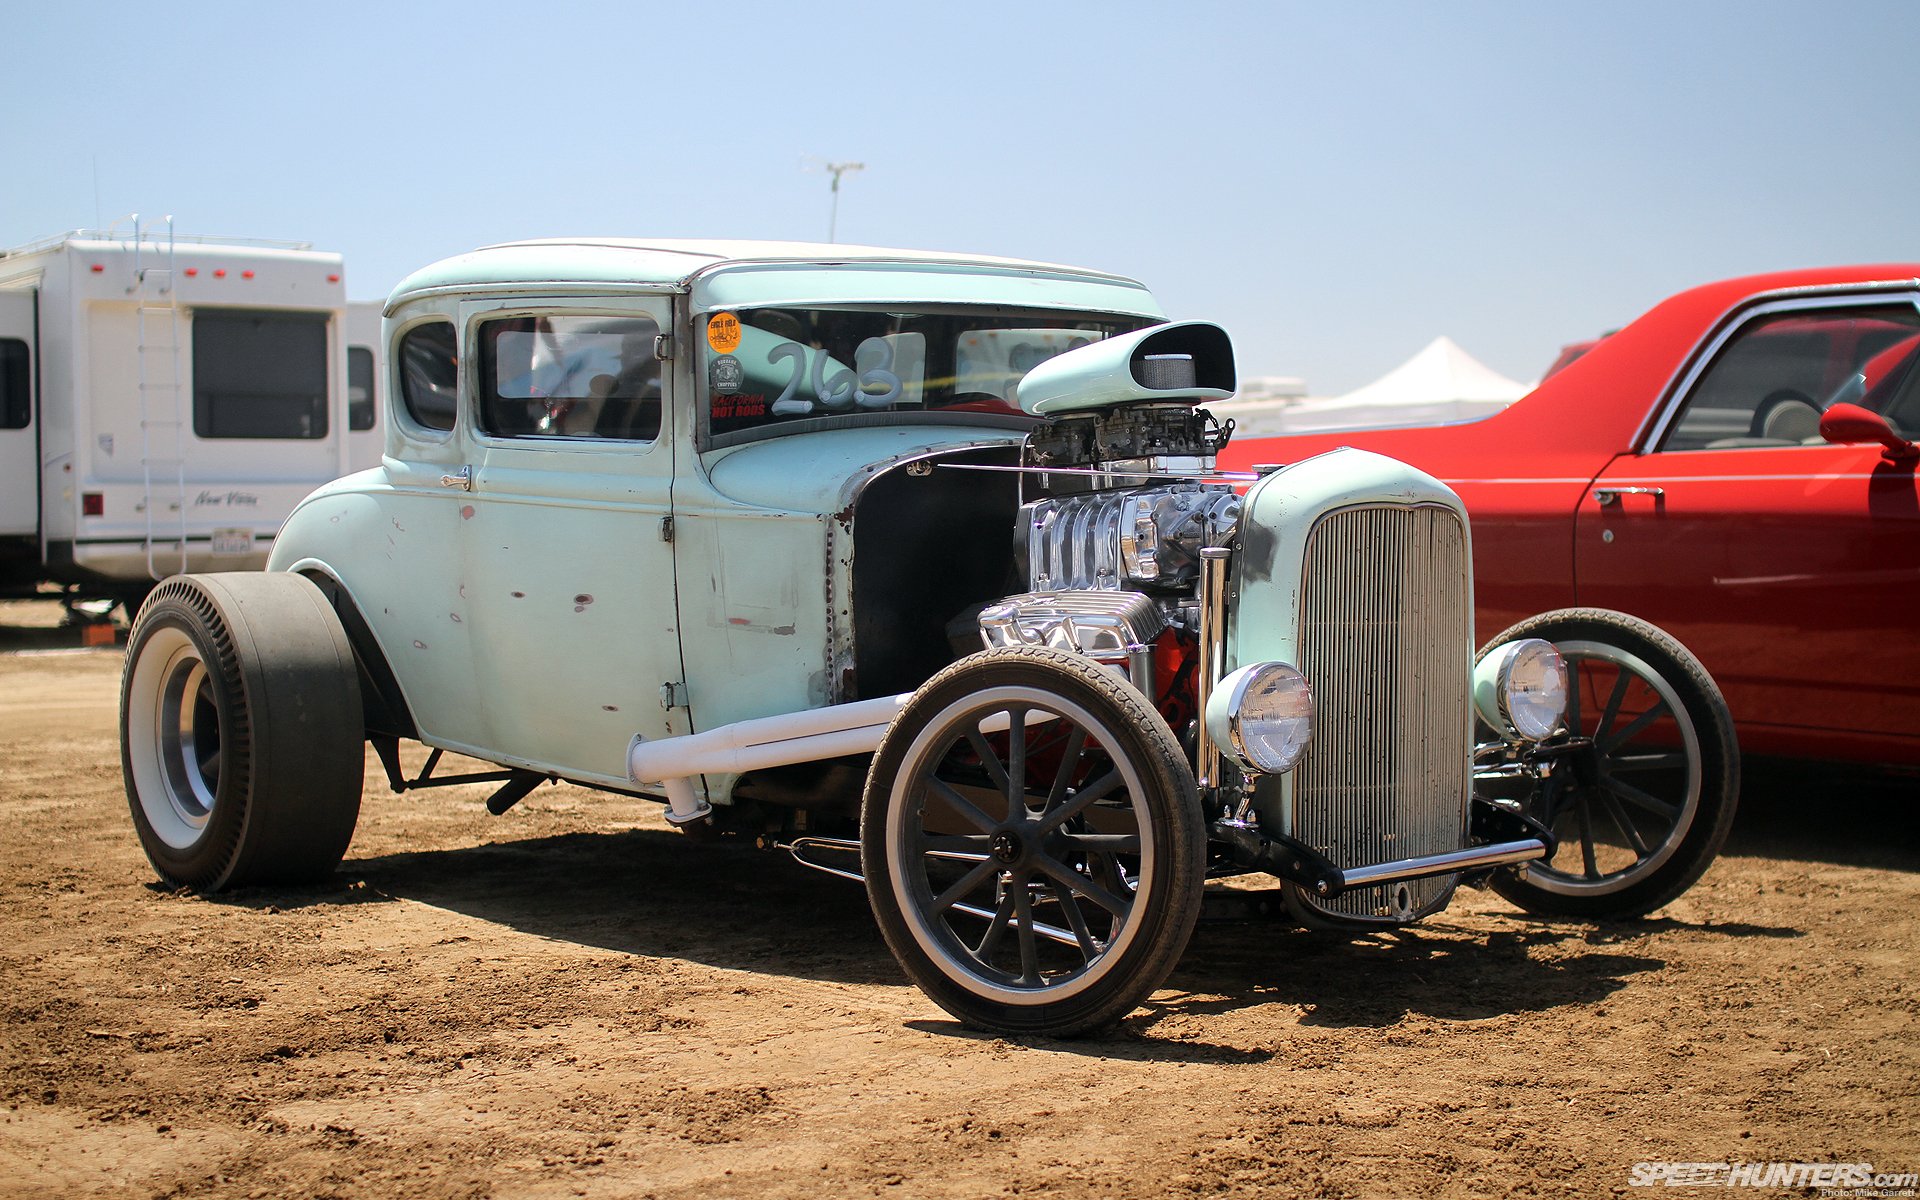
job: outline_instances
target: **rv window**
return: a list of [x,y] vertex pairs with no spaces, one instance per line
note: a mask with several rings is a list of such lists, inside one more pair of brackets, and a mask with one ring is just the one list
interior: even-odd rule
[[428,430],[452,430],[455,422],[457,387],[457,358],[454,326],[448,321],[433,321],[410,328],[400,339],[397,349],[402,399],[411,418]]
[[658,435],[661,413],[661,374],[654,350],[659,329],[651,318],[553,315],[493,321],[482,327],[480,410],[484,427],[490,433],[510,436],[588,438],[651,441]]
[[194,431],[201,438],[318,439],[328,435],[327,314],[319,313],[263,312],[200,310],[194,314],[192,339]]
[[19,339],[0,339],[0,429],[25,429],[31,422],[32,407],[31,386],[27,344]]
[[374,357],[371,348],[351,345],[348,349],[348,400],[349,430],[362,431],[372,429],[375,423],[374,376]]

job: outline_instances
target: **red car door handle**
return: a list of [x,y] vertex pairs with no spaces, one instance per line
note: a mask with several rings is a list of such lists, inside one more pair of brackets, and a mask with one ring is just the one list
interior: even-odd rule
[[1593,494],[1598,504],[1603,507],[1619,503],[1621,497],[1627,495],[1647,495],[1655,498],[1656,502],[1664,497],[1664,489],[1659,487],[1637,486],[1622,486],[1618,487],[1598,487],[1593,489]]

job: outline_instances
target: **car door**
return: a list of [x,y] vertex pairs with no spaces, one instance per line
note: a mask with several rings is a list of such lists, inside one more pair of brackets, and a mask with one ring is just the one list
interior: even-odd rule
[[30,537],[38,533],[39,519],[36,411],[35,292],[0,293],[0,537]]
[[1576,594],[1580,603],[1623,609],[1661,625],[1696,653],[1721,686],[1749,749],[1824,753],[1811,731],[1871,739],[1920,735],[1920,638],[1913,637],[1911,613],[1920,582],[1920,500],[1912,461],[1890,462],[1876,445],[1828,445],[1817,432],[1821,411],[1839,400],[1864,403],[1900,421],[1919,418],[1920,311],[1910,295],[1791,300],[1758,308],[1716,339],[1648,432],[1641,452],[1619,457],[1606,467],[1581,502],[1575,529]]
[[631,736],[686,733],[685,712],[662,704],[662,688],[682,679],[670,525],[674,432],[663,387],[660,336],[671,328],[665,296],[628,300],[471,302],[461,305],[473,394],[472,421],[465,426],[470,486],[460,524],[465,566],[461,582],[485,724],[483,744],[514,760],[618,784],[625,781],[625,748]]

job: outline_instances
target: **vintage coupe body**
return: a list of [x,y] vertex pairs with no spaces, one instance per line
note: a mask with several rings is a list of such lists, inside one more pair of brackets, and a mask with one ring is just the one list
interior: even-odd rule
[[[700,836],[741,835],[863,882],[900,964],[940,1005],[980,1028],[1070,1035],[1118,1020],[1163,979],[1186,946],[1208,879],[1264,871],[1299,920],[1357,928],[1404,925],[1440,910],[1463,881],[1488,881],[1530,910],[1583,915],[1638,915],[1671,900],[1706,869],[1731,822],[1739,769],[1723,704],[1697,664],[1656,628],[1604,611],[1551,617],[1629,648],[1601,737],[1568,737],[1561,655],[1526,628],[1473,656],[1469,530],[1457,495],[1427,474],[1375,454],[1340,450],[1242,479],[1220,476],[1214,461],[1230,435],[1197,406],[1234,392],[1232,346],[1217,325],[1168,321],[1143,286],[1103,273],[999,259],[829,246],[600,240],[493,246],[431,266],[402,282],[387,304],[389,432],[384,465],[320,488],[287,521],[265,575],[178,576],[157,588],[135,623],[123,693],[123,757],[134,825],[163,877],[205,889],[325,876],[342,857],[356,821],[369,739],[396,790],[487,778],[498,813],[550,778],[665,801],[670,822]],[[442,750],[499,764],[475,776],[434,776]],[[411,780],[397,750],[409,738],[435,751]],[[1611,813],[1625,836],[1594,832]]]
[[1448,482],[1473,516],[1479,628],[1492,631],[1541,609],[1579,604],[1626,611],[1659,624],[1695,652],[1725,693],[1745,753],[1920,766],[1920,644],[1911,615],[1920,577],[1920,454],[1911,443],[1920,430],[1920,263],[1808,270],[1728,280],[1678,294],[1596,343],[1499,415],[1463,425],[1238,441],[1222,464],[1286,461],[1341,446],[1363,447],[1407,461]]

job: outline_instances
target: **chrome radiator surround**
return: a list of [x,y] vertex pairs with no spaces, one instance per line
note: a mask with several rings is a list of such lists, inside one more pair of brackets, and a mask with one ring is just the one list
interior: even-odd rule
[[[1445,504],[1355,504],[1322,514],[1307,537],[1300,586],[1298,665],[1314,686],[1317,706],[1314,742],[1292,777],[1285,822],[1289,833],[1348,869],[1459,850],[1469,844],[1471,612],[1469,542],[1458,512]],[[1450,874],[1354,890],[1325,902],[1299,891],[1296,900],[1313,915],[1331,921],[1400,924],[1444,908],[1459,878]]]

